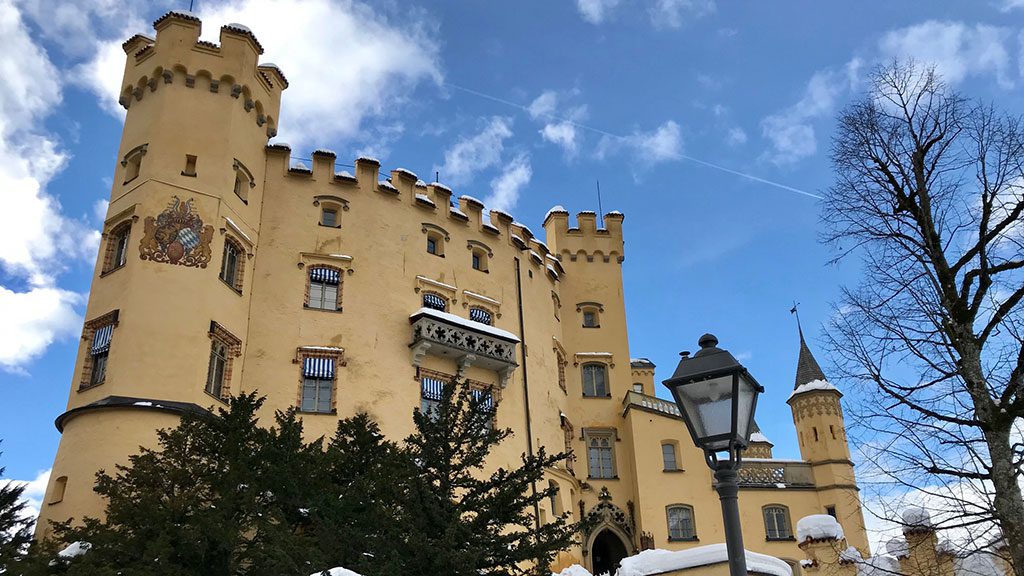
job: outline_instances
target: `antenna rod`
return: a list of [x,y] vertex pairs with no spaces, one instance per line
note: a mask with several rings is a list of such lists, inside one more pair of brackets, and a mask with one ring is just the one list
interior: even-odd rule
[[190,4],[189,9],[190,12],[193,11],[194,0],[190,0]]
[[604,228],[604,223],[603,219],[604,215],[602,204],[601,193],[599,179],[596,180],[597,186],[597,196],[599,207],[600,227]]

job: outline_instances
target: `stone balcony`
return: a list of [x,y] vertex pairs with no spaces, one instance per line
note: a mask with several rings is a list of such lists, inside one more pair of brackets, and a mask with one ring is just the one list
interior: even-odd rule
[[498,375],[501,386],[505,387],[513,371],[518,365],[515,359],[516,345],[521,340],[510,332],[448,313],[422,307],[410,316],[409,321],[412,327],[413,339],[410,345],[413,365],[418,367],[427,354],[455,361],[458,367],[458,375],[462,376],[471,365],[495,371]]
[[[809,462],[797,460],[743,458],[739,473],[739,484],[741,488],[809,488],[814,486],[813,473]],[[626,409],[632,407],[661,414],[678,419],[683,419],[678,407],[674,402],[629,390],[623,402]],[[689,436],[684,424],[680,423],[680,433],[689,442]]]

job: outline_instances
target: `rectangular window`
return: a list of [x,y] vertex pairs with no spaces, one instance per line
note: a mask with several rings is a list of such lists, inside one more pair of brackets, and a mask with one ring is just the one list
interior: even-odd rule
[[836,507],[832,505],[828,506],[826,506],[826,514],[833,517],[833,518],[837,518],[837,514]]
[[770,540],[779,540],[790,539],[792,535],[789,525],[788,515],[786,509],[781,506],[769,506],[764,508],[764,518],[766,530],[766,537]]
[[312,413],[334,413],[333,401],[335,366],[335,359],[329,358],[313,357],[315,358],[305,358],[303,364],[303,384],[300,411]]
[[639,383],[634,383],[633,386],[633,391],[639,393],[643,393],[643,385]]
[[606,365],[598,363],[583,364],[582,378],[583,380],[583,395],[590,397],[607,397],[609,394],[607,383]]
[[225,241],[221,272],[220,277],[223,281],[231,287],[237,290],[237,282],[239,275],[240,254],[238,248],[231,242]]
[[337,227],[337,211],[333,209],[324,208],[322,211],[321,222],[322,225],[330,227]]
[[490,391],[486,390],[475,389],[471,391],[471,396],[476,405],[478,410],[488,416],[485,426],[489,430],[493,428],[493,422],[496,411],[493,395]]
[[431,237],[427,237],[427,252],[431,254],[437,254],[437,241]]
[[339,271],[328,268],[315,267],[310,270],[309,282],[309,293],[307,307],[312,308],[335,311],[340,309],[338,296],[341,276]]
[[678,470],[676,456],[675,445],[670,443],[664,443],[661,445],[662,449],[664,471],[674,471]]
[[194,155],[186,155],[186,163],[185,168],[182,172],[182,175],[187,176],[193,177],[197,176],[196,171],[197,157]]
[[583,327],[594,328],[598,327],[598,323],[597,316],[596,312],[590,311],[584,311],[583,316]]
[[211,351],[208,372],[208,377],[205,391],[209,394],[219,399],[222,398],[228,363],[228,356],[227,347],[224,343],[214,340],[211,346]]
[[441,379],[429,377],[423,377],[421,380],[421,399],[420,412],[433,418],[436,414],[436,411],[442,398],[445,382]]
[[587,431],[584,436],[587,445],[588,465],[588,473],[590,478],[601,479],[610,479],[616,477],[614,457],[614,431]]
[[693,510],[688,506],[672,506],[667,509],[669,536],[669,540],[692,540],[696,538]]
[[89,384],[94,385],[99,384],[105,381],[108,356],[112,337],[113,324],[109,324],[95,329],[93,336],[93,341],[90,348],[90,352],[92,363],[92,367],[89,378]]

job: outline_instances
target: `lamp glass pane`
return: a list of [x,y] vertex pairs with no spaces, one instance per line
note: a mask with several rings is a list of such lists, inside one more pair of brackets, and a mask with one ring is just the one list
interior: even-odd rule
[[744,374],[740,374],[739,379],[737,402],[737,435],[745,441],[749,440],[749,436],[754,415],[755,398],[758,392],[755,384]]
[[732,427],[732,374],[725,375],[687,384],[678,387],[678,395],[683,402],[687,415],[693,422],[694,430],[702,439],[711,436],[731,433]]

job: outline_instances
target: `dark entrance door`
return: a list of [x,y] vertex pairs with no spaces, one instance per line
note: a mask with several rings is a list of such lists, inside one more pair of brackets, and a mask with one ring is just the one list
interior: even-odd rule
[[593,575],[600,576],[604,574],[614,574],[621,560],[627,556],[627,552],[626,547],[619,537],[609,530],[606,529],[601,531],[595,539],[591,550],[593,566]]

